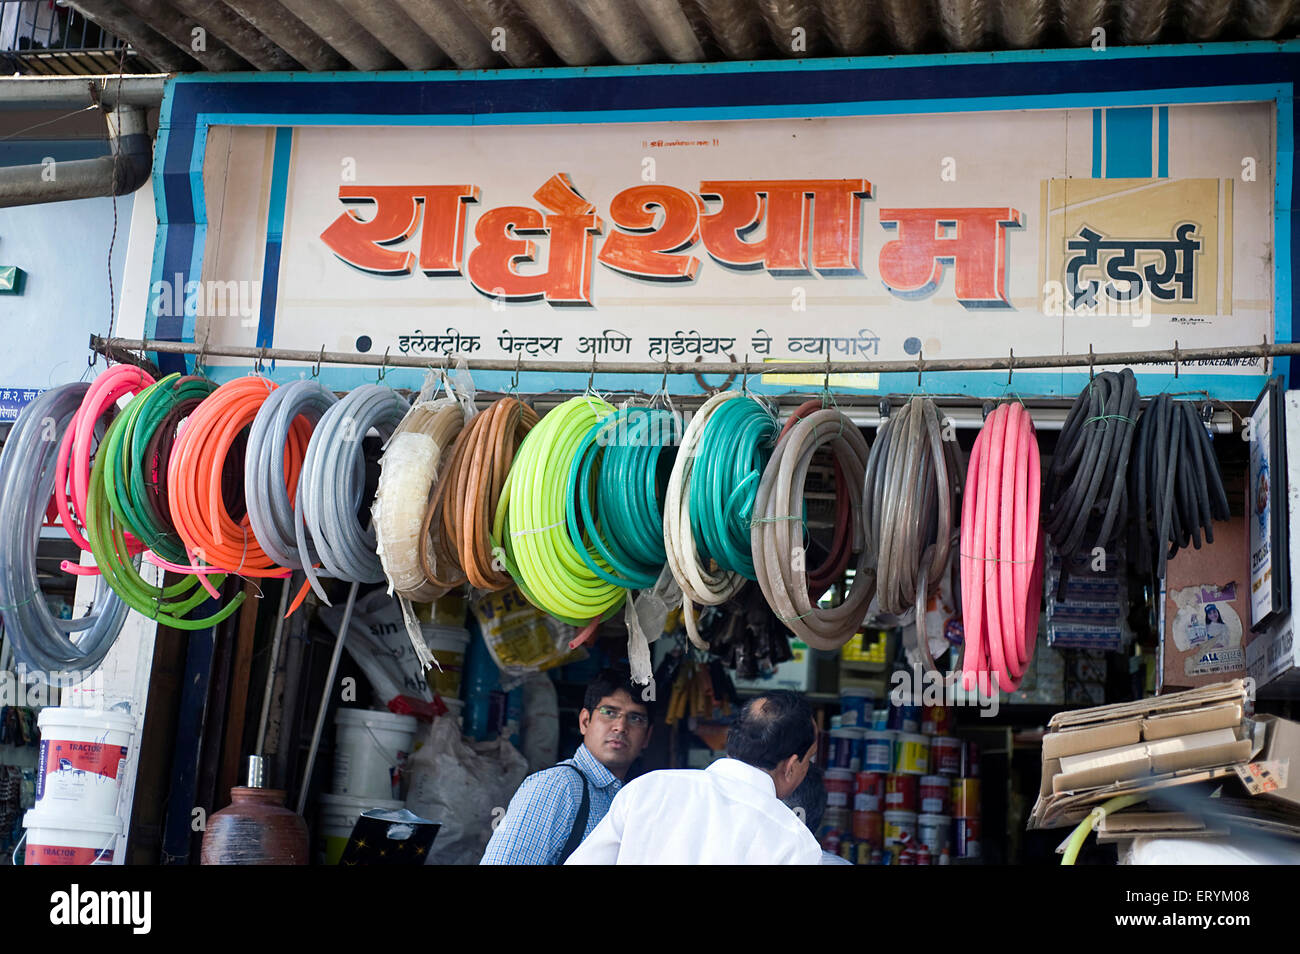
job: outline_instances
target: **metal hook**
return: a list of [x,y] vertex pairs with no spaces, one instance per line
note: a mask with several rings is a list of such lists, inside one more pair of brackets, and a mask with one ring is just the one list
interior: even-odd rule
[[259,352],[255,366],[255,373],[261,376],[264,372],[263,360],[265,356],[266,348],[262,347]]
[[325,345],[322,345],[317,361],[312,370],[312,377],[317,378],[320,372],[325,350]]
[[742,393],[748,394],[749,359],[749,353],[746,353],[742,379]]
[[665,356],[663,374],[661,380],[660,392],[666,395],[667,393],[667,380],[669,373],[669,362],[667,356]]
[[196,357],[194,369],[196,374],[202,374],[205,369],[206,347],[208,342],[207,335],[205,338]]
[[1014,348],[1009,349],[1008,369],[1007,387],[1010,388],[1012,381],[1012,376],[1014,368]]
[[517,355],[516,365],[510,386],[510,392],[517,394],[522,358],[522,350]]
[[1093,346],[1090,342],[1089,349],[1089,371],[1090,383],[1094,380],[1095,376],[1094,361],[1094,353]]
[[1180,364],[1179,343],[1176,339],[1173,350],[1174,354],[1174,377],[1176,380],[1179,376]]
[[923,356],[923,348],[918,348],[917,369],[917,382],[916,386],[918,390],[922,389]]
[[590,392],[594,390],[594,378],[596,371],[596,356],[593,352],[591,372],[590,371],[587,387],[587,391]]
[[391,346],[386,348],[377,378],[377,382],[382,382],[386,376],[386,364],[390,349]]

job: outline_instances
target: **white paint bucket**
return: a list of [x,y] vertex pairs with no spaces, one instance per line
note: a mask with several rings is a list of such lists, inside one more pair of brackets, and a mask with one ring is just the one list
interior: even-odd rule
[[336,716],[336,743],[334,759],[333,794],[364,798],[390,800],[401,796],[401,775],[419,722],[415,717],[382,711],[354,709],[339,709]]
[[122,820],[113,815],[85,815],[77,812],[39,806],[25,814],[23,822],[25,830],[25,865],[78,865],[111,864],[117,838],[122,832]]
[[51,810],[59,814],[73,814],[85,817],[116,815],[120,783],[136,725],[135,717],[121,712],[64,706],[42,708],[38,717],[41,739],[37,788],[37,808]]
[[318,840],[317,853],[319,862],[328,865],[337,865],[355,824],[363,811],[372,809],[395,810],[403,808],[405,803],[401,801],[322,794],[319,798]]

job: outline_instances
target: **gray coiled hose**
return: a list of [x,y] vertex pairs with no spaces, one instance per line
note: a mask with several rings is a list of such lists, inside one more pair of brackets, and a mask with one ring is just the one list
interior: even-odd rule
[[920,590],[937,584],[950,560],[957,492],[963,482],[955,441],[944,441],[934,401],[919,396],[912,399],[880,426],[866,469],[863,520],[867,535],[867,547],[876,568],[877,598],[881,611],[898,616],[917,604]]
[[278,565],[298,569],[304,568],[297,546],[293,500],[284,480],[284,458],[290,427],[300,414],[315,427],[329,408],[340,400],[316,380],[299,380],[273,390],[258,412],[250,429],[245,460],[245,496],[249,519],[255,537],[265,553]]
[[[389,387],[367,384],[353,390],[324,413],[311,436],[299,481],[295,515],[295,529],[300,561],[315,593],[329,604],[318,577],[324,575],[359,583],[377,583],[386,579],[376,548],[374,527],[361,525],[360,518],[365,481],[365,462],[361,443],[370,429],[375,428],[386,443],[409,409],[409,403]],[[311,565],[319,561],[324,567],[320,573]]]
[[[14,425],[0,455],[0,612],[17,660],[49,682],[50,673],[94,670],[99,666],[122,628],[129,608],[98,576],[91,606],[98,610],[76,620],[54,619],[39,588],[35,559],[42,521],[55,486],[56,449],[89,388],[89,383],[78,382],[47,390],[28,405]],[[83,634],[76,644],[68,636],[75,631]]]
[[[815,649],[836,650],[860,630],[876,586],[868,549],[863,545],[862,496],[869,448],[860,430],[840,411],[827,408],[801,419],[780,438],[759,483],[751,525],[751,544],[758,581],[771,608],[788,629]],[[851,496],[854,540],[858,558],[854,580],[845,599],[836,608],[822,609],[812,605],[808,594],[806,561],[803,553],[804,485],[813,454],[827,443],[843,471]]]

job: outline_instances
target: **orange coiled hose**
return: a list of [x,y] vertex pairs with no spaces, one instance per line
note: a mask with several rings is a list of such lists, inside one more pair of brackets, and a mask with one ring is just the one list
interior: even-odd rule
[[[262,377],[248,377],[225,383],[199,404],[178,436],[170,458],[167,477],[171,518],[188,551],[204,563],[244,576],[265,577],[286,575],[264,551],[255,537],[246,512],[236,521],[220,485],[227,457],[238,435],[251,425],[258,411],[277,385]],[[310,436],[310,423],[300,415],[289,428],[284,457],[284,477],[292,500]]]
[[420,537],[432,545],[420,548],[421,565],[428,580],[439,587],[453,587],[467,581],[478,590],[501,590],[513,582],[492,552],[491,531],[501,491],[520,443],[539,419],[536,411],[515,398],[501,398],[469,422],[455,440],[449,460],[431,494]]

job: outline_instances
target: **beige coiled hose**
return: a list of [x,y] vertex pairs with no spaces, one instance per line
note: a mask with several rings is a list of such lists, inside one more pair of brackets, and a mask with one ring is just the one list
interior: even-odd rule
[[[760,482],[751,527],[751,544],[759,583],[770,606],[790,631],[816,649],[837,650],[860,630],[876,587],[869,553],[864,545],[862,521],[862,492],[869,448],[860,430],[839,410],[827,407],[800,420],[780,438]],[[853,584],[841,605],[825,610],[813,605],[808,595],[806,561],[803,551],[804,483],[815,451],[828,444],[845,476],[852,503],[854,550],[858,555]]]

